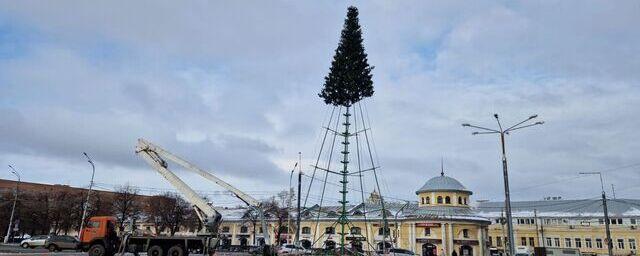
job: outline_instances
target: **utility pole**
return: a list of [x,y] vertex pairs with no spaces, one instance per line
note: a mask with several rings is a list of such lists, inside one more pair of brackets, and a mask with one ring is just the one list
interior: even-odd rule
[[504,243],[503,247],[505,252],[506,253],[508,245],[508,240],[505,233],[505,228],[504,226],[506,221],[505,220],[504,215],[505,212],[504,207],[501,212],[500,222],[502,227],[501,226],[502,234],[502,238],[500,239],[504,239]]
[[293,192],[292,180],[293,174],[295,170],[299,163],[300,162],[296,162],[290,173],[289,186],[288,192],[287,213],[287,235],[289,235],[292,233],[291,222],[292,204],[293,196],[294,190]]
[[514,233],[512,219],[512,215],[509,184],[507,162],[505,144],[505,134],[508,135],[513,131],[537,125],[540,125],[544,123],[543,121],[537,121],[539,122],[524,124],[531,120],[538,117],[538,115],[533,115],[526,119],[506,129],[503,129],[498,114],[494,114],[494,118],[496,119],[498,125],[498,129],[491,129],[466,123],[462,124],[463,127],[475,128],[481,130],[472,133],[473,135],[488,134],[499,134],[500,136],[501,151],[502,155],[503,176],[505,196],[505,206],[507,221],[508,236],[509,246],[508,255],[512,256],[515,255],[514,239]]
[[92,187],[94,183],[95,170],[95,166],[93,162],[86,152],[82,152],[87,159],[88,163],[90,163],[92,167],[92,173],[89,188],[85,202],[83,206],[83,212],[81,220],[80,229],[78,233],[78,239],[82,240],[82,234],[84,226],[87,211],[90,199],[90,195],[92,191]]
[[613,245],[611,237],[610,226],[610,222],[608,214],[608,210],[607,203],[602,174],[601,172],[581,172],[578,174],[589,175],[599,175],[601,184],[601,188],[602,190],[601,192],[603,209],[604,215],[605,227],[606,237],[607,241],[606,242],[609,256],[613,256]]
[[7,233],[4,239],[5,244],[9,242],[10,235],[11,237],[13,233],[12,231],[13,227],[13,221],[18,197],[19,189],[19,184],[21,180],[20,176],[16,170],[10,165],[9,166],[10,170],[11,168],[11,173],[15,175],[18,179],[15,188],[14,200],[10,217],[9,224],[9,225],[7,229]]
[[[544,238],[540,239],[540,235],[538,223],[539,222],[537,214],[537,209],[534,208],[534,220],[536,228],[536,240],[538,240],[538,244],[540,247],[540,244],[544,242]],[[535,244],[531,246],[534,246],[535,248]]]
[[[298,179],[297,200],[297,206],[296,227],[296,231],[295,240],[294,244],[297,245],[299,244],[300,231],[301,213],[301,191],[302,175],[301,164],[299,166],[298,175]],[[299,158],[298,162],[301,163],[301,152],[299,152]]]

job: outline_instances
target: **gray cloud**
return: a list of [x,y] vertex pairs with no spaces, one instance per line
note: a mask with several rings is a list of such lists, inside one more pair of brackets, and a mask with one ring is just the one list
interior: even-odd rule
[[[327,110],[317,96],[337,42],[346,6],[342,3],[315,2],[225,3],[194,3],[190,5],[152,2],[59,2],[55,3],[2,2],[0,25],[32,35],[21,41],[8,41],[5,45],[19,44],[22,52],[0,57],[0,162],[22,166],[34,181],[85,183],[79,174],[83,160],[79,152],[89,151],[110,175],[100,176],[104,183],[132,182],[140,185],[168,187],[158,177],[154,177],[133,153],[134,140],[143,136],[248,189],[274,190],[286,187],[288,170],[301,150],[307,170],[319,145],[320,127]],[[590,197],[598,192],[590,187],[598,182],[589,178],[567,180],[567,185],[533,186],[573,177],[579,170],[597,170],[639,162],[637,155],[639,101],[640,33],[634,26],[639,23],[637,2],[629,1],[616,3],[563,1],[543,3],[516,2],[508,3],[480,2],[391,3],[383,1],[359,3],[366,47],[374,70],[376,93],[367,104],[382,168],[384,192],[403,198],[414,199],[413,191],[438,171],[440,157],[445,157],[447,172],[475,191],[475,198],[501,199],[501,175],[497,137],[474,137],[459,126],[463,121],[492,126],[491,113],[500,113],[509,124],[536,112],[548,122],[543,126],[511,135],[508,142],[512,186],[517,199],[535,199],[554,194],[570,197]],[[607,172],[607,181],[619,187],[623,196],[636,196],[637,167]],[[69,174],[49,175],[57,169],[69,170]]]

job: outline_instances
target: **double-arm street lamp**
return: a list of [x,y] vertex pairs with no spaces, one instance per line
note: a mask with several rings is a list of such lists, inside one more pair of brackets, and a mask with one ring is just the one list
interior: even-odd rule
[[94,183],[95,167],[94,163],[93,162],[86,152],[83,152],[84,156],[86,157],[88,162],[92,167],[92,173],[89,188],[85,202],[83,207],[83,211],[81,220],[80,229],[78,233],[78,238],[81,239],[82,234],[86,216],[90,198],[90,195],[92,191],[92,187]]
[[545,122],[539,121],[534,123],[528,122],[538,117],[537,115],[533,115],[522,121],[503,130],[498,114],[494,114],[494,117],[498,125],[498,129],[492,129],[474,125],[467,123],[462,124],[463,127],[475,128],[479,130],[472,133],[473,135],[490,134],[499,134],[500,138],[502,153],[503,177],[504,181],[505,201],[505,206],[507,221],[507,226],[509,250],[509,255],[515,255],[514,238],[510,197],[510,193],[508,177],[508,172],[505,145],[505,134],[508,135],[513,131],[537,125],[541,125]]
[[613,255],[613,244],[611,239],[610,224],[608,213],[607,203],[602,174],[601,172],[581,172],[578,174],[585,175],[599,175],[601,184],[601,188],[602,190],[601,192],[604,215],[605,229],[606,233],[608,253],[610,256]]
[[11,169],[11,173],[15,175],[16,176],[18,180],[16,184],[14,198],[14,200],[10,217],[8,229],[7,227],[7,233],[4,239],[5,244],[9,242],[9,239],[12,233],[13,227],[13,222],[15,210],[19,192],[18,190],[18,186],[21,180],[21,178],[19,174],[13,167],[12,165],[7,166]]

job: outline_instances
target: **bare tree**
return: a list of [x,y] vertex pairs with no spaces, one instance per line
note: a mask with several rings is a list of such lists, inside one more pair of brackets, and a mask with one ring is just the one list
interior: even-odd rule
[[[289,214],[288,210],[286,206],[286,200],[283,199],[288,197],[286,190],[278,194],[280,198],[281,204],[273,197],[268,201],[263,203],[263,206],[268,217],[275,218],[277,222],[274,232],[276,235],[276,243],[280,245],[282,241],[280,238],[283,233],[288,233],[288,228],[286,224]],[[280,197],[280,196],[284,192],[284,196]]]
[[119,224],[119,230],[124,231],[126,221],[130,220],[132,227],[135,227],[135,223],[140,216],[141,210],[141,206],[139,202],[138,190],[128,184],[118,188],[114,197],[113,204],[113,210],[115,214]]
[[154,223],[156,235],[160,234],[163,230],[168,228],[170,236],[174,236],[181,226],[185,226],[188,222],[192,211],[189,203],[185,201],[182,197],[174,193],[164,193],[166,194],[151,197],[146,209],[146,213],[148,220]]

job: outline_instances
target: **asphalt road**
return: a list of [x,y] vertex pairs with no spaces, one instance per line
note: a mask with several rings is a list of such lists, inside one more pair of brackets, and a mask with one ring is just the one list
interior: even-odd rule
[[37,248],[33,249],[27,248],[27,249],[20,247],[16,244],[0,244],[0,255],[22,255],[20,256],[29,255],[59,255],[72,256],[79,255],[77,256],[83,255],[87,255],[86,253],[78,252],[71,250],[64,250],[60,252],[50,252],[43,248]]
[[[36,248],[32,249],[28,248],[26,249],[21,247],[16,244],[10,244],[8,245],[4,244],[0,244],[0,255],[4,256],[7,255],[17,255],[21,256],[32,255],[48,255],[71,256],[87,256],[87,253],[74,251],[75,250],[64,250],[60,252],[50,252],[43,248]],[[245,253],[237,253],[227,252],[225,253],[216,253],[217,256],[233,256],[250,255]],[[146,253],[142,253],[139,255],[146,255]],[[196,254],[189,254],[194,256],[198,254]],[[132,254],[125,254],[128,255],[134,255]]]

